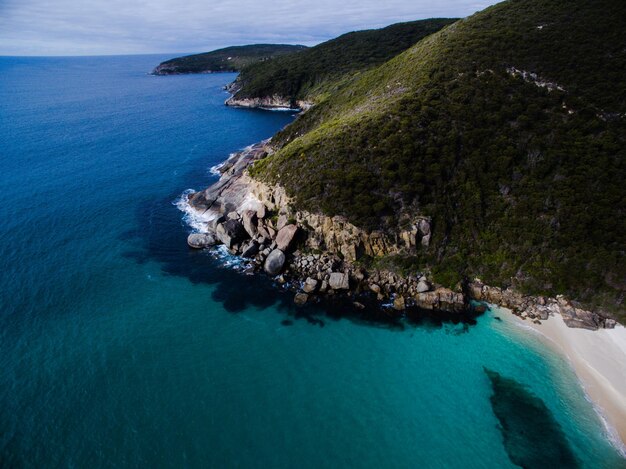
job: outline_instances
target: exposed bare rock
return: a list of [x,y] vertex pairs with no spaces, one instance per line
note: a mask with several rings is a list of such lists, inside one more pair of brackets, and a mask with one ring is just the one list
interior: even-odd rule
[[271,240],[271,236],[265,225],[260,222],[259,223],[257,227],[258,233],[264,238],[269,240],[270,238]]
[[214,235],[210,233],[208,234],[197,233],[193,233],[188,236],[187,241],[188,245],[193,248],[197,249],[201,249],[215,245],[218,241]]
[[528,318],[532,320],[547,320],[551,314],[560,314],[566,324],[570,327],[594,330],[601,328],[610,328],[615,327],[615,321],[607,318],[596,312],[586,310],[571,302],[561,295],[554,298],[548,298],[541,296],[534,297],[525,295],[512,289],[502,289],[485,285],[476,280],[468,286],[468,294],[472,299],[484,301],[510,309],[516,314],[523,318]]
[[258,217],[257,212],[252,210],[245,210],[242,215],[242,219],[243,225],[245,230],[252,239],[257,235],[257,231]]
[[278,275],[282,271],[285,264],[286,258],[284,252],[279,249],[274,249],[267,257],[264,264],[264,268],[267,273],[272,276]]
[[[265,146],[266,142],[262,142],[248,148],[244,151],[234,154],[220,168],[222,175],[219,181],[204,190],[189,195],[188,199],[189,205],[201,213],[213,213],[216,217],[234,210],[253,209],[258,211],[261,207],[260,201],[255,203],[249,199],[250,178],[245,173],[246,168],[253,162],[266,156],[267,152]],[[246,204],[251,205],[246,208]]]
[[317,287],[318,283],[318,280],[308,277],[305,281],[303,287],[303,291],[307,293],[311,293],[315,291]]
[[393,308],[399,311],[401,311],[405,309],[406,308],[406,304],[405,299],[403,296],[396,296],[394,299],[393,304]]
[[[302,295],[316,291],[330,295],[353,291],[372,291],[380,301],[387,301],[393,296],[395,308],[400,309],[415,305],[420,308],[453,312],[465,310],[469,298],[509,308],[522,317],[535,321],[544,320],[551,314],[561,314],[568,326],[592,329],[615,326],[615,322],[594,311],[587,311],[578,305],[563,298],[528,297],[515,290],[487,286],[478,281],[467,284],[464,293],[432,285],[422,273],[415,273],[405,277],[386,271],[363,271],[355,267],[355,261],[366,255],[374,258],[391,255],[413,255],[429,246],[433,230],[430,218],[417,214],[411,215],[405,214],[401,221],[402,229],[394,231],[364,231],[340,216],[330,217],[322,214],[295,210],[293,203],[281,186],[270,186],[250,178],[245,169],[253,162],[266,156],[272,149],[260,143],[232,157],[220,168],[222,176],[218,182],[205,190],[189,195],[189,205],[201,213],[208,214],[207,226],[216,236],[193,234],[187,239],[190,246],[200,248],[210,245],[219,239],[233,252],[254,259],[252,263],[274,277],[282,272],[289,256],[289,275],[305,280]],[[302,250],[292,253],[299,228],[304,231]],[[279,214],[276,225],[267,217],[268,211]],[[292,218],[297,224],[288,224]]]
[[259,251],[259,245],[256,241],[250,240],[241,247],[241,256],[245,258],[251,258],[255,256]]
[[246,239],[248,236],[241,222],[236,219],[228,219],[228,220],[217,225],[216,232],[217,238],[229,249],[233,247],[233,245],[237,244]]
[[592,330],[596,330],[605,326],[605,319],[596,313],[579,308],[560,295],[557,298],[557,303],[561,314],[566,325],[570,327],[587,329]]
[[482,288],[483,290],[483,285],[479,283],[473,283],[469,285],[469,293],[472,299],[479,301],[483,300]]
[[270,109],[293,109],[294,111],[303,110],[307,110],[313,105],[308,102],[299,100],[294,103],[288,99],[278,95],[274,95],[257,98],[239,98],[233,96],[226,100],[225,105],[233,107],[251,108]]
[[280,249],[287,252],[292,245],[299,227],[295,225],[286,225],[281,229],[276,236],[276,241],[278,249]]
[[439,310],[451,312],[459,312],[465,309],[465,297],[462,293],[456,292],[446,288],[439,288],[434,291],[425,292],[416,294],[414,298],[417,306],[424,309],[433,310]]
[[309,295],[306,293],[298,292],[294,297],[294,303],[298,306],[302,306],[307,303],[308,299],[309,299]]
[[416,293],[423,293],[429,291],[431,288],[430,284],[424,279],[422,279],[424,278],[420,279],[416,287]]
[[279,231],[284,227],[286,226],[288,222],[288,218],[286,214],[281,214],[278,218],[276,228]]
[[366,278],[367,274],[367,273],[365,270],[361,269],[357,269],[353,274],[356,281],[361,282]]
[[330,287],[334,290],[349,290],[349,275],[346,273],[334,272],[330,274],[328,283]]

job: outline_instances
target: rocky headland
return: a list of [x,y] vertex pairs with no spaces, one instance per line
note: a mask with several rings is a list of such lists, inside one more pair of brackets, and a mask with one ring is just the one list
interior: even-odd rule
[[377,259],[388,255],[409,255],[430,244],[431,221],[428,217],[417,216],[403,224],[405,228],[399,232],[364,231],[339,216],[332,217],[296,209],[282,187],[267,185],[251,178],[246,170],[251,164],[273,152],[267,142],[261,142],[231,156],[219,169],[221,176],[217,182],[203,191],[191,193],[187,197],[188,208],[203,220],[202,232],[190,234],[187,242],[191,248],[201,249],[223,244],[231,254],[248,259],[251,268],[275,278],[280,283],[290,282],[295,291],[294,302],[299,306],[330,296],[342,295],[353,299],[355,307],[361,307],[359,296],[368,295],[400,313],[411,308],[448,313],[460,313],[470,309],[483,312],[487,303],[505,307],[521,318],[538,324],[553,314],[559,314],[568,326],[593,330],[614,327],[616,322],[561,296],[554,298],[525,295],[515,290],[486,285],[478,279],[468,280],[453,289],[443,287],[433,282],[427,271],[403,275],[379,268],[365,268],[360,261],[365,257]]
[[307,46],[279,44],[253,44],[241,46],[233,46],[208,52],[173,58],[160,63],[152,72],[153,75],[172,75],[206,73],[239,72],[244,68],[256,63],[266,61],[270,59],[299,52],[305,50]]

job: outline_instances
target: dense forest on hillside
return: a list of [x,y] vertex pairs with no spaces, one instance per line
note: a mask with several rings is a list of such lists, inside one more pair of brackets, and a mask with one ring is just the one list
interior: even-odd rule
[[156,67],[153,73],[159,75],[193,73],[222,72],[237,72],[255,63],[266,61],[272,58],[305,50],[306,46],[273,44],[254,44],[256,45],[237,46],[229,47],[209,52],[181,57],[168,60]]
[[440,283],[452,285],[462,278],[478,276],[492,285],[514,285],[531,294],[563,294],[624,318],[624,296],[626,292],[626,64],[626,3],[616,0],[576,1],[508,0],[435,33],[379,67],[357,77],[345,78],[336,90],[272,140],[278,152],[253,167],[253,176],[284,186],[300,207],[333,215],[343,215],[358,226],[370,229],[396,229],[404,215],[426,214],[432,216],[434,231],[431,245],[414,258],[398,261],[405,268],[429,265]]
[[236,92],[235,98],[258,98],[277,95],[292,101],[304,99],[312,100],[318,95],[332,90],[332,83],[341,77],[354,74],[381,64],[410,47],[423,38],[456,21],[455,19],[430,19],[411,22],[395,24],[382,29],[351,32],[306,50],[296,55],[279,57],[274,60],[254,64],[244,69],[236,82],[240,91]]

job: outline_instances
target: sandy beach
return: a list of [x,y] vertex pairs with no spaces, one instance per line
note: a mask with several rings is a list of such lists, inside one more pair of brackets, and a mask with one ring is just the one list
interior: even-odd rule
[[567,357],[587,394],[605,421],[611,438],[622,454],[626,457],[626,328],[619,325],[614,329],[604,329],[592,331],[567,327],[560,315],[553,315],[540,325],[513,316],[515,321],[539,333],[546,341],[551,346]]

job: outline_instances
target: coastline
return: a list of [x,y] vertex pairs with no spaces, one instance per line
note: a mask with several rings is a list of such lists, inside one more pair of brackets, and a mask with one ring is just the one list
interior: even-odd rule
[[[487,285],[477,278],[460,283],[451,289],[437,284],[428,270],[409,274],[363,265],[358,261],[366,255],[373,259],[391,255],[410,255],[429,246],[431,235],[431,217],[416,214],[400,229],[393,231],[366,231],[350,223],[345,217],[324,215],[298,209],[280,185],[268,185],[250,177],[247,167],[273,153],[270,140],[251,145],[237,153],[233,153],[225,162],[211,169],[220,175],[220,180],[200,192],[188,191],[180,208],[198,223],[191,224],[197,233],[189,236],[188,245],[200,249],[223,243],[232,253],[253,260],[257,270],[265,270],[272,278],[286,270],[303,285],[299,301],[306,302],[307,296],[331,293],[338,289],[347,292],[370,291],[376,294],[379,301],[392,302],[396,310],[402,311],[411,306],[432,310],[457,311],[466,309],[472,301],[494,304],[510,309],[514,314],[540,323],[553,314],[560,314],[568,326],[593,330],[615,327],[616,321],[598,312],[586,310],[577,303],[557,294],[556,298],[526,295],[512,288],[500,288]],[[274,269],[269,269],[266,260],[272,251],[279,260]],[[334,274],[336,282],[330,282],[330,274]]]
[[[247,173],[247,167],[270,152],[266,141],[248,147],[241,152],[232,154],[224,163],[213,168],[214,174],[220,174],[220,180],[203,191],[183,193],[178,207],[188,216],[187,222],[197,234],[190,235],[188,242],[192,248],[202,248],[223,244],[229,253],[249,262],[251,272],[264,271],[283,285],[286,281],[294,286],[295,302],[298,306],[330,296],[348,296],[362,292],[375,293],[380,304],[386,303],[396,315],[409,315],[411,308],[458,315],[475,302],[493,304],[506,312],[505,317],[519,326],[538,334],[554,351],[567,357],[586,394],[603,421],[610,440],[622,456],[626,457],[626,329],[612,320],[582,309],[560,296],[553,298],[524,296],[517,291],[488,286],[476,279],[468,284],[463,292],[445,289],[433,283],[423,274],[418,278],[400,278],[388,272],[358,268],[350,262],[352,252],[344,249],[356,234],[369,249],[372,235],[353,231],[357,228],[335,220],[292,210],[289,199],[280,188],[271,188],[252,180]],[[428,241],[430,231],[425,219],[414,233],[410,233],[408,246],[415,247]],[[321,254],[308,254],[295,248],[296,238],[320,249]],[[280,265],[274,269],[271,253],[281,254]],[[353,300],[356,307],[364,307],[360,302]],[[345,254],[340,258],[335,256],[336,251]],[[382,246],[393,246],[389,241]]]
[[262,98],[235,98],[236,90],[227,88],[227,91],[231,92],[231,96],[225,101],[225,105],[233,108],[256,109],[271,111],[303,112],[311,108],[313,104],[309,102],[301,100],[297,100],[294,102],[281,96],[269,96]]
[[626,327],[618,325],[613,329],[602,329],[594,331],[568,327],[561,316],[556,314],[540,324],[524,320],[505,308],[498,308],[507,312],[506,316],[517,325],[539,335],[543,342],[554,351],[565,356],[580,382],[588,398],[603,421],[610,440],[622,456],[626,457]]

